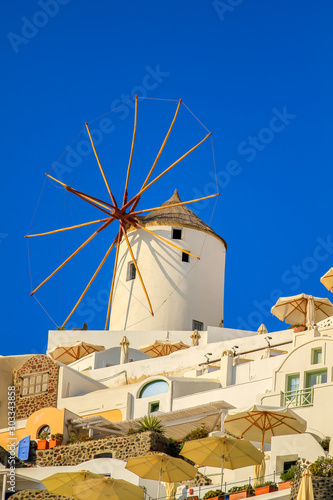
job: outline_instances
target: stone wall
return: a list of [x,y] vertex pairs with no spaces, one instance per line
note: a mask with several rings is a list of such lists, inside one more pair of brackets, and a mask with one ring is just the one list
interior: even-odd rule
[[[333,498],[333,477],[320,477],[312,476],[312,480],[314,496],[314,500],[328,500]],[[292,485],[291,492],[290,500],[296,500],[301,481],[301,479],[294,481]]]
[[91,441],[60,446],[47,450],[38,450],[36,464],[43,467],[50,466],[76,465],[92,459],[97,455],[103,453],[108,453],[112,454],[112,458],[123,460],[127,460],[129,458],[143,455],[150,451],[157,451],[169,453],[169,439],[158,433],[147,431],[149,432],[135,434],[126,436],[109,437]]
[[50,493],[45,490],[23,490],[21,491],[16,493],[9,498],[12,500],[73,500],[72,498],[56,495]]
[[[15,411],[17,420],[27,418],[36,411],[48,407],[56,407],[57,399],[57,395],[58,375],[59,365],[49,357],[44,355],[37,355],[32,357],[18,370],[13,372],[13,384],[15,387],[16,407]],[[26,375],[36,374],[48,372],[48,391],[41,394],[27,396],[21,396],[21,388],[22,378]]]

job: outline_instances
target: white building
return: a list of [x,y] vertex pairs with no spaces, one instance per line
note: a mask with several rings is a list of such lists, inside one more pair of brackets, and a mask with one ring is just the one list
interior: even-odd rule
[[[30,431],[32,439],[36,439],[41,428],[48,424],[66,431],[67,416],[75,417],[80,426],[86,417],[98,418],[107,433],[117,435],[126,433],[136,419],[152,413],[159,416],[165,427],[165,435],[179,440],[190,431],[203,425],[212,432],[223,432],[223,420],[228,409],[260,404],[271,406],[289,406],[307,422],[307,431],[300,435],[273,438],[270,445],[264,445],[267,456],[266,471],[268,480],[279,476],[286,466],[301,457],[312,461],[325,453],[320,443],[322,439],[333,435],[333,427],[331,415],[333,388],[333,317],[320,323],[312,330],[296,333],[289,329],[265,334],[223,328],[223,295],[226,243],[185,206],[159,210],[141,219],[141,224],[155,233],[198,256],[200,260],[183,253],[142,230],[129,232],[129,239],[150,295],[155,315],[147,314],[145,297],[124,244],[120,245],[120,264],[117,272],[115,293],[109,331],[49,331],[48,350],[59,344],[79,340],[105,346],[105,350],[88,355],[66,366],[60,363],[49,369],[49,381],[45,388],[45,396],[49,394],[52,372],[56,381],[56,390],[52,400],[54,408],[52,415],[49,408],[40,408],[28,416],[17,421],[17,435],[20,440]],[[0,389],[2,396],[10,384],[13,369],[21,376],[15,381],[22,384],[29,375],[26,371],[17,372],[18,368],[27,364],[32,356],[0,358],[0,370],[3,375]],[[141,347],[166,338],[169,343],[184,342],[188,347],[165,356],[152,357],[142,352]],[[246,483],[253,474],[252,467],[226,472],[225,479],[229,486],[240,481]],[[121,466],[111,458],[106,460],[110,470],[115,470],[120,477],[130,480]],[[125,334],[129,342],[128,362],[121,363],[121,341]],[[37,481],[45,472],[21,469],[26,478]],[[8,434],[4,418],[1,418],[0,443],[4,446]],[[219,483],[219,471],[202,467],[202,472],[211,476],[214,483]],[[197,345],[191,346],[191,336],[195,327],[201,336]],[[86,426],[91,434],[97,431],[89,419]],[[176,192],[166,205],[175,203],[180,200]],[[24,404],[23,392],[18,387],[20,403]],[[287,498],[283,492],[268,498]],[[179,487],[179,499],[183,493]]]

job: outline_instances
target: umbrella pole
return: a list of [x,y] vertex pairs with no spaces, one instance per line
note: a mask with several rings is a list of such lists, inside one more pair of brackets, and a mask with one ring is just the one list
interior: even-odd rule
[[161,477],[161,470],[160,468],[159,477],[158,485],[157,496],[157,500],[159,500],[160,495],[160,491]]
[[224,455],[222,456],[221,465],[221,489],[222,491],[223,483],[224,467]]

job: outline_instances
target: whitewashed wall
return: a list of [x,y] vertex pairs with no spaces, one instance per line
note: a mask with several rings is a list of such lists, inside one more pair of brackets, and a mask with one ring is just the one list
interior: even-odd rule
[[150,314],[147,301],[138,276],[133,280],[127,281],[127,274],[128,264],[132,259],[124,239],[120,245],[118,270],[116,278],[115,289],[109,330],[192,330],[192,319],[204,322],[204,330],[209,326],[218,326],[223,318],[224,271],[225,267],[225,246],[221,240],[204,232],[188,228],[183,228],[183,238],[179,240],[171,240],[172,226],[151,226],[149,229],[166,239],[200,257],[200,261],[190,256],[190,263],[182,262],[182,252],[172,247],[143,230],[132,231],[127,235],[141,273],[153,307],[154,317]]

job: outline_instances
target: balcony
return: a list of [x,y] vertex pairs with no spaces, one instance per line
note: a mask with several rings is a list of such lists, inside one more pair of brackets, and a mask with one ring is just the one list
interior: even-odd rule
[[304,389],[281,392],[281,406],[291,407],[305,407],[313,405],[313,398],[314,396],[313,387]]

